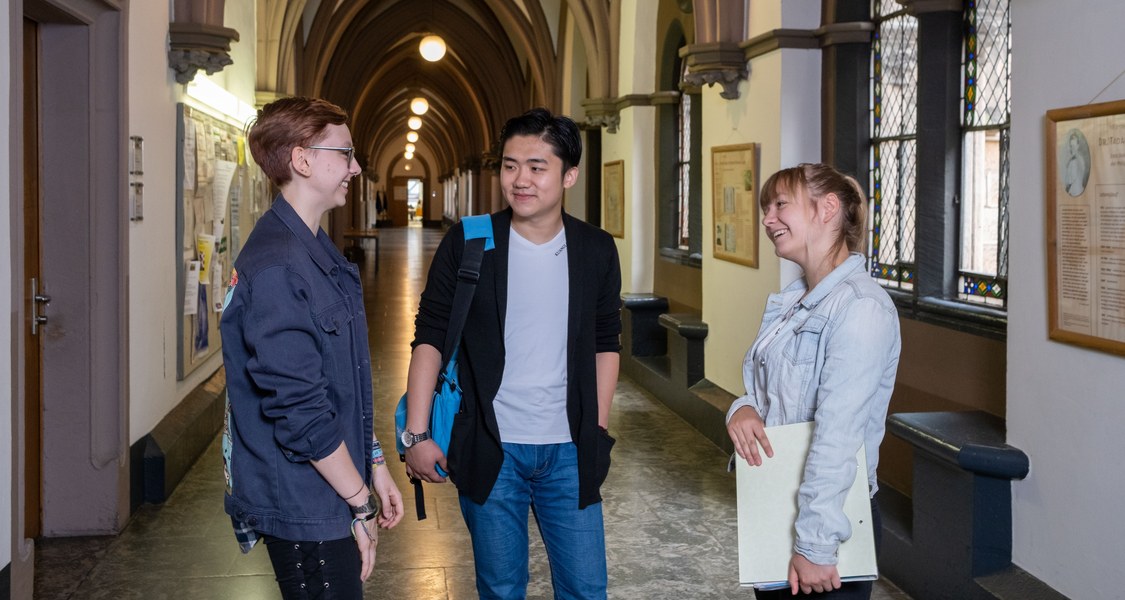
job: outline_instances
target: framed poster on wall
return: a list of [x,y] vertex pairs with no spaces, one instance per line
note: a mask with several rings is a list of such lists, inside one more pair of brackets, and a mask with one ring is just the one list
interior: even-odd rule
[[603,171],[604,200],[603,205],[605,213],[604,222],[604,229],[615,237],[624,238],[624,160],[618,160],[604,164]]
[[1046,113],[1046,165],[1049,337],[1053,339],[1125,356],[1125,100],[1106,103],[1051,110]]
[[713,253],[716,258],[733,262],[754,268],[758,268],[758,208],[757,204],[758,172],[757,144],[712,147],[713,215],[714,226]]

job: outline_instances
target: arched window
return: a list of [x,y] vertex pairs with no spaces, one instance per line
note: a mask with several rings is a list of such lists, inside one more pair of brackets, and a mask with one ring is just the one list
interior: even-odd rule
[[[700,236],[699,227],[692,227],[693,217],[698,223],[698,201],[693,209],[693,191],[698,198],[698,190],[692,190],[692,156],[696,152],[692,140],[692,94],[680,93],[677,115],[677,155],[676,170],[678,177],[677,231],[675,236],[678,250],[699,253]],[[686,73],[686,65],[680,76]]]
[[659,106],[659,164],[675,167],[658,172],[659,190],[659,233],[658,240],[661,257],[685,264],[697,266],[701,264],[702,234],[701,195],[701,120],[699,90],[683,86],[683,76],[686,72],[686,66],[677,51],[687,43],[681,32],[673,44],[671,39],[665,47],[668,63],[663,71],[662,89],[674,93],[668,97],[669,101]]

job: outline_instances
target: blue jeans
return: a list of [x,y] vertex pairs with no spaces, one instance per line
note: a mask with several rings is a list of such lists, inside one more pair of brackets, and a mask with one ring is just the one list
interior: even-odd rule
[[607,595],[607,575],[602,507],[600,502],[578,509],[578,478],[576,445],[569,443],[538,445],[503,443],[504,459],[498,478],[486,502],[481,506],[461,495],[460,506],[471,536],[475,560],[477,588],[481,600],[513,600],[525,598],[528,579],[528,510],[533,510],[550,564],[555,599],[605,599]]

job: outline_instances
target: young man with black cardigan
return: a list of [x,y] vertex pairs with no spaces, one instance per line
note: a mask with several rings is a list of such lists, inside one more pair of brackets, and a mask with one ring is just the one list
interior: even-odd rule
[[556,598],[605,599],[607,582],[600,486],[607,476],[613,439],[605,430],[619,370],[620,298],[621,277],[616,245],[609,234],[562,211],[563,193],[576,182],[582,145],[579,130],[572,120],[538,108],[508,121],[501,133],[501,188],[510,208],[491,215],[496,249],[485,252],[478,283],[463,333],[457,364],[464,397],[454,424],[447,457],[429,437],[428,425],[431,397],[442,362],[441,354],[464,245],[464,230],[455,225],[437,249],[420,303],[409,371],[406,462],[409,475],[430,482],[444,482],[434,467],[440,465],[458,488],[461,508],[473,542],[478,591],[482,599],[525,598],[528,579],[528,509],[533,510],[548,553]]

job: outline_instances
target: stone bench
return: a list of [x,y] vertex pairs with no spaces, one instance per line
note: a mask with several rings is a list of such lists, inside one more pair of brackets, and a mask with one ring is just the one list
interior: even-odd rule
[[659,316],[669,310],[669,304],[667,298],[653,294],[641,293],[622,294],[623,314],[623,347],[632,357],[645,357],[664,356],[667,352],[667,336],[658,323]]
[[708,325],[701,320],[699,315],[694,313],[662,313],[658,320],[661,327],[668,331],[667,346],[672,380],[688,389],[704,378],[704,341],[708,334]]
[[[1011,508],[1011,481],[1026,478],[1030,467],[1027,455],[1006,443],[1005,420],[982,411],[897,413],[888,416],[888,432],[913,445],[913,493],[909,499],[885,487],[878,494],[883,515],[884,528],[879,569],[911,596],[990,600],[997,598],[1054,598],[1051,590],[1041,583],[1035,592],[1034,579],[1011,564],[1012,527]],[[1015,596],[996,592],[996,578],[1009,582],[1027,578],[1032,584]],[[931,596],[935,590],[941,590],[941,596]]]

